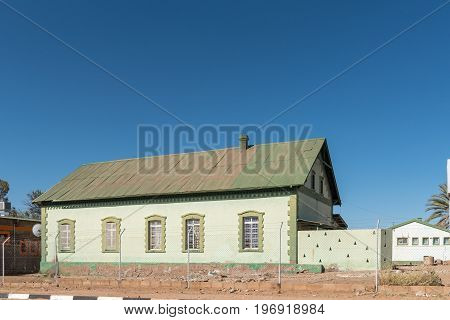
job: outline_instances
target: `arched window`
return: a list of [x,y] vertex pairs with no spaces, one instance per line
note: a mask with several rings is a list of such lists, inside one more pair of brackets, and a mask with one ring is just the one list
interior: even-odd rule
[[146,245],[146,252],[153,252],[160,253],[165,252],[166,236],[165,237],[166,229],[166,217],[161,216],[157,215],[153,215],[145,218],[146,228],[145,239]]
[[311,189],[314,190],[315,190],[316,184],[316,174],[314,170],[312,171],[311,172]]
[[109,217],[102,219],[102,252],[106,253],[113,252],[119,252],[120,242],[120,233],[121,219],[114,217]]
[[238,214],[239,222],[239,252],[245,252],[249,251],[262,252],[263,250],[263,238],[264,216],[264,212],[247,211],[242,213]]
[[75,221],[73,220],[68,219],[58,220],[58,229],[59,233],[58,240],[58,251],[64,253],[64,252],[68,252],[72,253],[75,252]]
[[189,247],[190,252],[204,253],[204,215],[194,213],[182,215],[182,252],[187,252]]
[[320,194],[324,195],[324,178],[322,177],[320,177],[319,186],[319,190]]

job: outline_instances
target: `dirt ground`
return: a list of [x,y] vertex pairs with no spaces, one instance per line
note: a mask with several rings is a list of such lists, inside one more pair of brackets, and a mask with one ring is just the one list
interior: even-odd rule
[[[379,293],[375,294],[373,290],[375,282],[375,272],[340,272],[335,271],[318,274],[303,272],[282,274],[283,283],[293,282],[311,286],[300,291],[282,290],[280,294],[275,290],[218,289],[178,288],[172,288],[163,286],[155,288],[142,288],[106,287],[102,288],[65,285],[57,285],[53,276],[38,274],[6,277],[6,284],[15,283],[14,287],[0,287],[0,292],[29,293],[73,295],[137,297],[156,299],[259,299],[265,300],[280,299],[415,299],[450,299],[450,295],[448,290],[442,293],[425,290],[413,291],[401,290],[397,287],[383,286]],[[244,284],[252,281],[276,283],[276,274],[272,272],[265,273],[260,270],[242,273],[236,272],[225,274],[218,270],[195,270],[192,275],[192,282],[220,282],[227,284],[239,282]],[[435,272],[441,279],[444,287],[450,287],[450,264],[433,266],[411,266],[399,267],[391,272],[399,273],[418,272]],[[130,276],[126,278],[141,281],[152,279],[156,279],[162,282],[185,279],[185,275],[179,274],[172,274],[169,269],[160,274],[149,277],[140,277]],[[118,279],[115,277],[87,276],[82,279],[93,281],[97,280]],[[336,284],[339,290],[323,289],[320,284],[331,285]],[[351,290],[352,286],[367,287],[363,290]],[[65,276],[60,279],[80,279],[80,277]],[[349,288],[349,290],[342,290],[343,285]],[[130,271],[127,275],[133,275]],[[408,289],[404,287],[399,288]]]

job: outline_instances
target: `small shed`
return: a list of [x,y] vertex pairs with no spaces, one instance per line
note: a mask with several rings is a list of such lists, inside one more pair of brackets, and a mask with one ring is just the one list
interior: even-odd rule
[[393,262],[397,264],[411,264],[423,261],[425,256],[431,256],[435,259],[439,259],[445,261],[450,260],[450,230],[424,222],[419,218],[417,219],[413,219],[391,227],[393,231]]

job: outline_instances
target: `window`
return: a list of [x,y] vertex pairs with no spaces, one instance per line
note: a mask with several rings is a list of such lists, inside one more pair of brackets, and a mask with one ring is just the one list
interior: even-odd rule
[[182,249],[183,252],[187,252],[189,247],[189,252],[204,252],[204,215],[196,214],[187,214],[182,217],[183,246]]
[[443,242],[444,245],[450,245],[450,237],[444,237]]
[[422,238],[422,245],[426,246],[429,245],[429,238]]
[[258,217],[254,217],[250,216],[251,217],[244,217],[243,220],[244,225],[243,234],[244,232],[243,237],[244,241],[243,246],[244,249],[258,249],[258,245],[259,241],[258,236]]
[[153,215],[146,218],[146,252],[165,252],[165,234],[166,218],[158,215]]
[[260,212],[252,211],[247,211],[239,214],[239,248],[240,252],[252,251],[261,252],[263,251],[263,233],[264,213]]
[[408,245],[408,238],[402,237],[401,238],[397,238],[397,245],[399,246],[403,246]]
[[102,252],[119,252],[120,242],[120,230],[121,219],[113,217],[109,217],[102,220]]
[[315,171],[311,171],[311,189],[315,190],[315,185],[316,175]]
[[75,250],[75,221],[67,219],[63,219],[63,220],[58,221],[58,233],[59,231],[58,240],[58,251],[61,252],[74,252]]
[[66,224],[60,224],[59,229],[59,245],[60,251],[66,251],[70,249],[70,225]]
[[150,250],[155,249],[159,250],[161,249],[162,231],[161,221],[160,221],[154,220],[156,221],[149,221],[149,233],[150,231],[149,238],[150,241],[149,246]]
[[321,177],[319,183],[319,188],[320,194],[322,194],[323,196],[324,192],[324,179],[325,178]]
[[440,238],[438,237],[433,237],[433,245],[440,245]]
[[419,238],[415,237],[413,237],[412,240],[412,245],[419,245]]
[[200,241],[199,242],[200,236],[200,220],[198,219],[187,219],[186,222],[187,238],[187,242],[186,247],[190,249],[191,250],[198,250]]

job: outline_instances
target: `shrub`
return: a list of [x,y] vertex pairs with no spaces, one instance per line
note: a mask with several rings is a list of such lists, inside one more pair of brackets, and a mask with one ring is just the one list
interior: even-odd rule
[[406,272],[402,273],[384,272],[381,275],[381,285],[402,286],[442,286],[442,280],[434,271],[428,272],[421,271],[423,272]]

